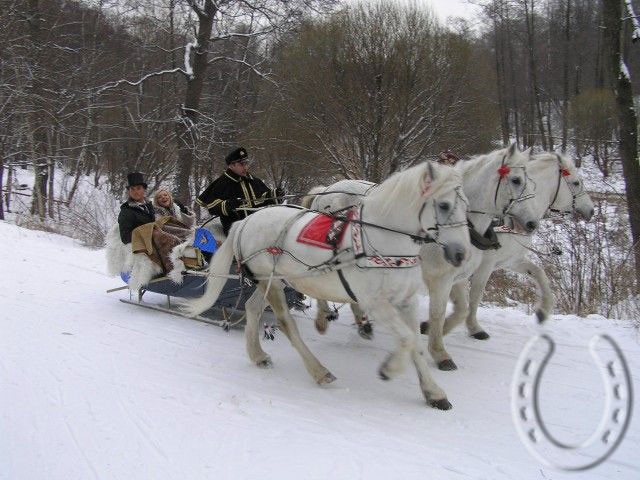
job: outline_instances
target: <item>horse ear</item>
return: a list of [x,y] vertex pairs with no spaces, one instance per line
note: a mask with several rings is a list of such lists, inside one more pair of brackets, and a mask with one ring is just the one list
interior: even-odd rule
[[524,150],[523,154],[524,154],[531,158],[532,156],[532,152],[533,148],[532,146]]
[[508,147],[507,154],[507,158],[511,158],[514,155],[518,148],[516,143],[514,142]]
[[422,181],[421,194],[424,197],[428,196],[430,190],[433,182],[436,176],[434,167],[433,162],[427,160],[427,168],[424,173]]

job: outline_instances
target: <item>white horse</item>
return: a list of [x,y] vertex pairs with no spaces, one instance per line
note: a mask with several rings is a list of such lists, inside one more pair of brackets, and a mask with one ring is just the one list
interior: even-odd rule
[[185,304],[185,311],[194,315],[206,310],[214,303],[223,287],[234,257],[243,270],[258,282],[256,292],[246,303],[247,323],[245,330],[246,348],[251,361],[262,367],[271,366],[271,359],[261,348],[259,336],[259,320],[267,299],[275,314],[281,329],[301,356],[308,371],[318,384],[331,383],[335,378],[313,355],[300,337],[295,321],[288,311],[280,278],[284,278],[299,291],[313,297],[344,303],[358,302],[367,313],[374,312],[381,323],[386,323],[397,338],[397,347],[379,367],[379,376],[384,379],[396,377],[404,368],[407,359],[411,358],[417,371],[421,390],[429,405],[439,409],[452,408],[444,392],[432,379],[422,351],[422,343],[419,339],[417,294],[422,285],[420,270],[420,242],[428,240],[427,231],[438,242],[449,262],[460,265],[470,247],[466,218],[466,203],[461,201],[461,177],[454,169],[428,162],[389,177],[364,199],[361,206],[343,214],[346,224],[342,240],[334,251],[298,242],[298,237],[309,222],[319,216],[317,212],[284,206],[273,206],[259,211],[232,226],[227,240],[212,259],[205,295]]
[[[454,311],[446,320],[443,331],[445,335],[465,319],[469,334],[474,338],[481,340],[488,339],[488,335],[477,322],[477,310],[487,282],[492,272],[498,269],[506,269],[529,276],[536,283],[540,299],[536,308],[536,315],[539,322],[545,321],[554,309],[555,299],[549,285],[549,280],[543,269],[527,258],[533,240],[531,235],[520,235],[513,232],[498,230],[497,234],[501,247],[496,250],[483,251],[481,263],[472,274],[470,290],[467,281],[456,284],[452,292]],[[527,169],[529,176],[536,185],[535,211],[539,218],[549,215],[570,215],[577,219],[591,220],[594,212],[593,202],[585,190],[583,180],[573,162],[565,157],[552,153],[543,153],[534,156]]]
[[[534,210],[535,203],[534,184],[528,178],[526,169],[530,158],[530,151],[520,152],[515,144],[506,149],[497,150],[486,155],[480,155],[462,163],[463,180],[463,188],[472,208],[468,214],[478,232],[485,232],[494,218],[506,219],[512,222],[517,231],[533,232],[537,227],[539,218]],[[422,247],[421,254],[424,258],[430,258],[429,262],[422,262],[422,274],[429,291],[430,301],[429,314],[430,322],[429,351],[440,369],[447,370],[456,369],[455,364],[444,347],[442,331],[445,321],[445,313],[447,304],[453,285],[462,280],[467,279],[480,264],[482,257],[482,251],[472,247],[469,259],[459,269],[453,266],[443,258],[437,245],[427,244]],[[325,197],[330,197],[337,207],[356,198],[361,202],[366,194],[365,187],[371,191],[372,186],[353,182],[350,186],[343,181],[328,187],[324,187],[324,193],[343,191],[351,192],[348,199],[346,194],[323,195],[315,197],[311,208],[323,208],[327,211],[331,211],[332,205],[326,206],[327,201]],[[327,321],[333,314],[326,303],[319,301],[318,314],[316,325],[320,333],[326,329]],[[355,309],[356,318],[362,323],[362,314]],[[313,190],[317,194],[322,192],[318,190]]]

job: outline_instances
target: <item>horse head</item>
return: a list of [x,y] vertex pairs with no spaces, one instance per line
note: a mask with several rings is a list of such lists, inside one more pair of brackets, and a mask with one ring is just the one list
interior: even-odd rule
[[422,188],[421,195],[426,199],[421,208],[419,215],[422,228],[434,242],[442,247],[445,259],[454,266],[460,266],[467,257],[470,247],[470,242],[467,219],[468,201],[462,189],[462,176],[457,170],[448,165],[427,161],[422,181]]
[[571,213],[577,219],[582,218],[586,221],[590,221],[594,213],[594,205],[584,186],[584,182],[578,170],[573,161],[562,155],[556,153],[553,154],[559,165],[558,181],[557,188],[549,208],[552,212],[567,213]]
[[535,212],[533,202],[535,198],[535,185],[530,180],[527,174],[527,164],[531,156],[531,148],[521,152],[514,142],[502,154],[495,176],[497,183],[495,188],[494,203],[498,216],[512,218],[515,230],[523,230],[527,233],[531,233],[537,229],[539,222]]

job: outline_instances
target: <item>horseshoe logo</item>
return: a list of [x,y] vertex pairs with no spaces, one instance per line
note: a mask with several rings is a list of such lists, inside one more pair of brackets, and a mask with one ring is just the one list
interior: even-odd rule
[[[633,397],[631,377],[627,363],[621,350],[613,339],[606,334],[593,336],[589,344],[590,352],[600,370],[606,389],[605,409],[596,431],[583,443],[576,445],[566,444],[554,438],[543,421],[540,409],[540,394],[541,380],[548,362],[555,352],[555,344],[550,336],[543,334],[533,338],[528,342],[519,359],[513,378],[511,396],[512,417],[520,438],[532,455],[549,467],[567,471],[583,471],[594,467],[605,461],[616,449],[624,439],[632,414]],[[599,344],[607,344],[610,348],[595,350]]]

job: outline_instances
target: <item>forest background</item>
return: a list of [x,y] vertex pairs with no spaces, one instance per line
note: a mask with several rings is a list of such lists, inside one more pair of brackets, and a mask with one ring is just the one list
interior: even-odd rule
[[[147,175],[151,194],[161,186],[170,186],[178,199],[188,203],[224,170],[224,154],[239,144],[249,149],[254,173],[293,194],[346,177],[380,182],[395,172],[450,149],[465,158],[515,141],[523,148],[565,152],[584,168],[597,209],[592,224],[548,222],[533,251],[551,276],[560,311],[618,316],[637,313],[640,270],[640,182],[636,115],[632,105],[640,89],[638,0],[470,0],[479,13],[476,19],[451,18],[443,24],[425,2],[340,2],[336,0],[0,0],[0,187],[0,219],[13,210],[17,224],[69,233],[94,246],[101,246],[124,193],[127,172],[140,171]],[[497,302],[531,304],[534,295],[514,275],[494,275],[488,298]],[[82,183],[89,181],[114,201],[83,194]],[[21,189],[18,172],[26,169],[34,173],[28,190]]]

